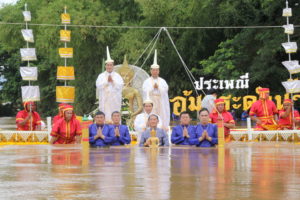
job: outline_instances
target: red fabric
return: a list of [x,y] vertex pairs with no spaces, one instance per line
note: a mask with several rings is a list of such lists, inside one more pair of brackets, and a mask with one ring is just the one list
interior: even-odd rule
[[[235,122],[230,112],[226,111],[223,111],[222,114],[222,118],[223,116],[224,123],[228,123],[235,124]],[[217,123],[219,113],[215,110],[211,113],[210,114],[211,122],[213,123]],[[224,131],[225,137],[229,137],[230,133],[230,129],[228,127],[224,127]]]
[[[270,100],[261,100],[263,99],[256,101],[252,106],[249,114],[250,116],[254,116],[254,115],[260,119],[262,123],[262,125],[276,125],[276,123],[274,119],[274,115],[278,113],[278,111],[276,107],[274,102]],[[256,125],[256,129],[260,130],[264,130],[266,129],[259,125]]]
[[58,138],[54,143],[55,144],[71,144],[75,143],[75,136],[79,136],[82,134],[82,130],[80,124],[80,122],[76,119],[72,118],[69,122],[66,122],[65,119],[61,119],[54,124],[52,129],[51,136],[55,137],[59,137]]
[[[36,130],[37,126],[40,125],[41,125],[41,121],[40,116],[36,111],[32,112],[32,116],[27,122],[25,125],[20,125],[19,123],[25,120],[25,119],[28,115],[29,112],[25,111],[27,110],[22,110],[17,113],[16,118],[17,130],[29,131],[33,130],[32,131]],[[30,128],[31,126],[31,130]]]
[[[285,110],[283,110],[283,109],[279,111],[279,124],[281,129],[285,128],[292,129],[293,129],[292,114],[292,113],[291,111],[289,115],[287,116],[289,117],[283,118],[282,115],[284,114]],[[295,120],[300,120],[299,112],[296,110],[294,110],[294,116]]]
[[53,124],[54,124],[60,120],[61,119],[63,119],[63,117],[59,114],[53,117]]
[[221,104],[225,104],[225,103],[224,99],[217,99],[215,100],[214,101],[215,105]]

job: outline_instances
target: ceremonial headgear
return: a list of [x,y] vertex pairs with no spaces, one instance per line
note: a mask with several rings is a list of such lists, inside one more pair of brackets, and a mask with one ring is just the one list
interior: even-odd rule
[[159,69],[160,67],[157,63],[157,51],[155,48],[154,60],[152,66],[151,64],[151,69]]
[[110,56],[109,48],[107,45],[106,49],[107,53],[107,61],[106,59],[105,64],[110,63],[114,63],[114,59],[113,61]]

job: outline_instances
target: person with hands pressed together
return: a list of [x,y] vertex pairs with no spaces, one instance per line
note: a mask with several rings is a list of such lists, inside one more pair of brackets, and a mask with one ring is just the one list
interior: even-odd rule
[[209,123],[210,119],[209,116],[209,112],[206,108],[202,108],[199,112],[199,117],[200,123],[196,126],[195,135],[193,138],[190,138],[190,142],[198,147],[213,147],[218,144],[218,135],[217,126],[214,124]]
[[150,143],[150,139],[149,139],[151,135],[151,131],[155,130],[154,131],[156,132],[156,136],[159,140],[159,146],[169,146],[169,142],[168,137],[166,133],[163,129],[157,128],[158,122],[159,120],[157,115],[153,114],[151,114],[148,119],[149,126],[142,134],[139,145],[141,147],[149,147]]
[[105,115],[103,112],[99,111],[100,112],[97,112],[94,118],[95,122],[95,123],[90,125],[89,128],[89,140],[92,147],[102,147],[112,145],[112,144],[115,140],[114,129],[113,127],[107,124],[105,124]]
[[121,116],[120,112],[116,111],[114,111],[111,116],[113,124],[112,125],[114,129],[115,136],[115,140],[112,144],[113,146],[117,146],[121,145],[130,144],[131,140],[128,128],[126,125],[123,125],[119,122],[121,122]]
[[191,145],[190,140],[191,136],[194,136],[195,134],[195,127],[191,125],[190,124],[191,119],[188,112],[181,112],[180,115],[180,125],[178,125],[172,129],[171,140],[172,143],[178,145]]

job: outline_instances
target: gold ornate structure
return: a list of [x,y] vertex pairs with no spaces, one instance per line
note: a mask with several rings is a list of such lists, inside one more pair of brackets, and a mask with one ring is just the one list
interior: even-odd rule
[[[132,87],[132,81],[135,75],[135,73],[133,69],[129,67],[126,57],[126,54],[124,58],[123,64],[121,67],[117,69],[117,72],[120,74],[124,81],[124,85],[122,93],[123,98],[127,99],[129,103],[130,119],[128,119],[127,124],[132,127],[133,127],[133,123],[136,116],[137,115],[142,112],[143,109],[142,100],[143,102],[142,97],[138,89]],[[134,108],[134,104],[136,100],[137,108],[137,109]]]

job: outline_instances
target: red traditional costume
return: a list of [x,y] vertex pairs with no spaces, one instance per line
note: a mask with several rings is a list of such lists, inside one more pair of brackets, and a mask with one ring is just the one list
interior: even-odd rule
[[274,102],[268,99],[266,99],[266,94],[269,93],[269,88],[261,88],[258,90],[260,99],[253,103],[252,107],[251,107],[249,115],[251,116],[255,116],[259,119],[261,120],[261,124],[256,124],[255,130],[273,130],[277,129],[278,126],[275,120],[274,119],[274,115],[279,113],[276,107]]
[[[293,120],[292,112],[290,112],[288,116],[284,118],[283,117],[283,116],[286,111],[285,109],[284,111],[284,107],[283,109],[279,110],[279,128],[282,129],[293,129],[293,122],[292,118]],[[300,120],[299,112],[296,110],[294,110],[294,118],[297,122],[298,121]],[[288,103],[293,104],[292,100],[290,99],[285,99],[283,103]]]
[[53,119],[53,124],[54,124],[61,119],[63,119],[63,111],[64,107],[68,104],[62,103],[60,105],[59,103],[58,109],[59,107],[59,111],[58,115],[54,116]]
[[[230,112],[226,111],[225,107],[224,109],[222,113],[221,114],[223,119],[223,123],[226,123],[235,124],[235,122]],[[219,117],[219,112],[218,112],[215,107],[212,112],[213,113],[210,113],[211,122],[213,123],[217,123]],[[229,128],[224,126],[225,141],[228,142],[230,141],[230,130]],[[224,104],[224,106],[225,106],[225,102],[224,99],[216,99],[215,101],[214,99],[215,106],[219,105],[220,104]]]
[[74,144],[75,142],[75,138],[76,136],[80,136],[82,133],[80,123],[76,118],[75,114],[73,113],[72,117],[68,123],[65,119],[65,112],[69,110],[72,110],[73,112],[73,107],[70,105],[66,105],[63,110],[64,117],[58,121],[54,124],[52,129],[51,136],[56,137],[57,137],[57,140],[53,143],[56,144]]
[[32,115],[28,121],[23,125],[20,124],[20,122],[24,121],[28,116],[28,115],[30,112],[31,111],[27,109],[27,105],[34,105],[34,102],[30,101],[26,101],[28,102],[24,102],[24,110],[18,112],[16,116],[16,118],[17,130],[28,131],[32,131],[37,130],[37,126],[40,125],[41,125],[41,121],[40,116],[36,111],[32,111]]

